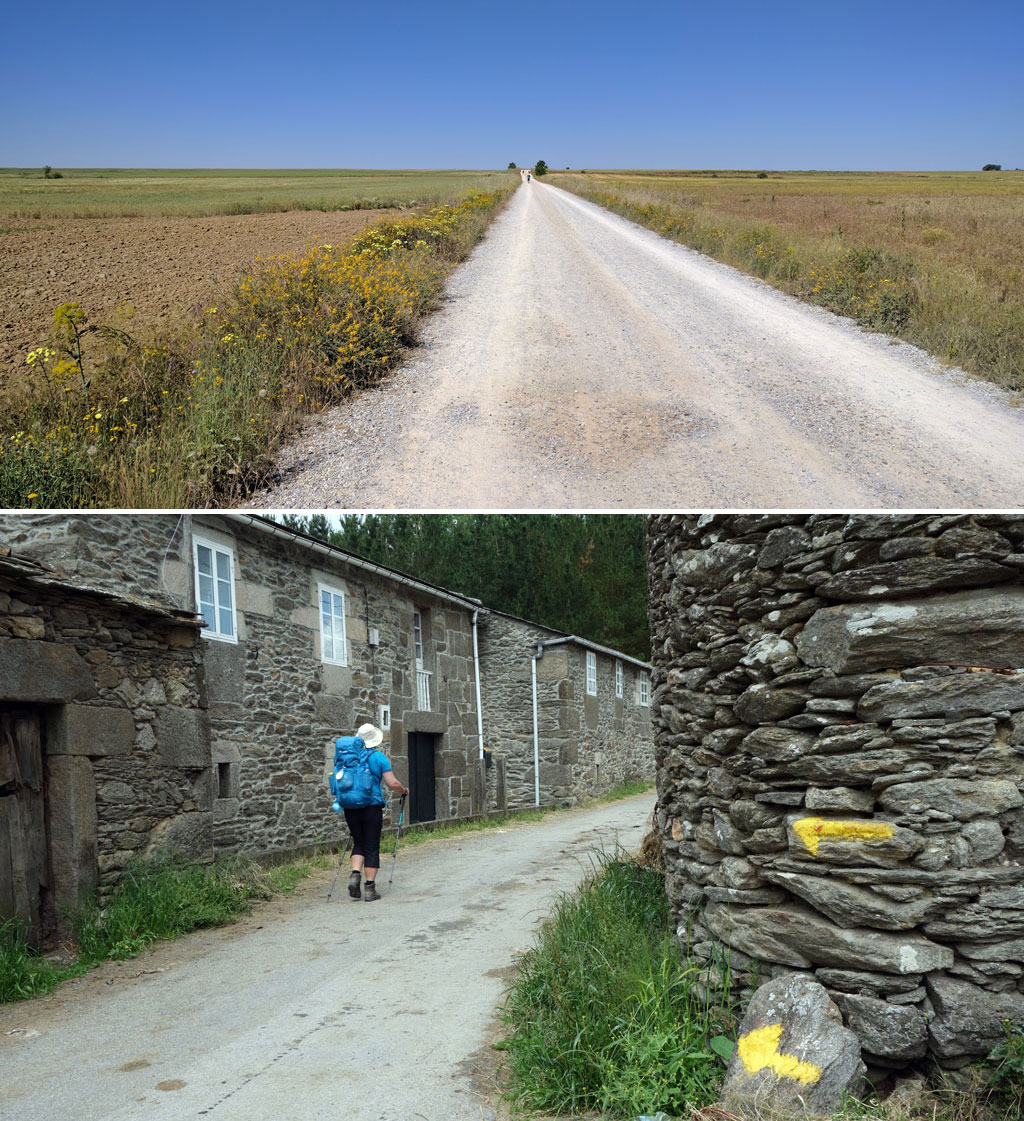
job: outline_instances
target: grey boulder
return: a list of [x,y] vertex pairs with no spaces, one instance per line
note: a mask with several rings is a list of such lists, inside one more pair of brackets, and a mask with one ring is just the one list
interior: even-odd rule
[[846,1096],[860,1094],[864,1088],[865,1069],[856,1035],[842,1024],[842,1015],[822,985],[806,977],[791,974],[765,983],[754,993],[740,1027],[736,1051],[728,1066],[722,1092],[722,1107],[737,1113],[783,1117],[830,1114],[840,1109]]

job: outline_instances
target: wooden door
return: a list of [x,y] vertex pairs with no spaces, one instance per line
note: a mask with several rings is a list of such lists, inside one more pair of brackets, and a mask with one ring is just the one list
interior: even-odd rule
[[50,883],[42,743],[42,722],[39,710],[12,706],[0,706],[0,921],[12,918],[24,920],[31,943],[39,945],[51,932],[46,929],[53,919],[48,913]]

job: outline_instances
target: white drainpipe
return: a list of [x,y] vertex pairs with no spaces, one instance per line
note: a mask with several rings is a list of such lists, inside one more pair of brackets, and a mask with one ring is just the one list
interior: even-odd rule
[[479,759],[484,759],[484,747],[480,679],[480,670],[478,644],[478,634],[477,625],[479,610],[474,610],[472,618],[475,688],[479,747]]
[[537,699],[537,672],[536,668],[538,659],[543,655],[544,648],[543,644],[537,644],[536,649],[532,657],[532,696],[533,718],[533,734],[535,785],[535,806],[540,807],[539,766],[538,704]]

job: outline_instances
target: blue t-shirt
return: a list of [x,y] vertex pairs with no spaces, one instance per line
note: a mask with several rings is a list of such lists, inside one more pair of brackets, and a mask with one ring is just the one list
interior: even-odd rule
[[378,750],[373,750],[367,760],[367,764],[374,779],[374,786],[373,790],[374,800],[371,804],[378,805],[385,805],[386,801],[382,789],[382,777],[385,772],[392,770],[392,766],[387,756]]

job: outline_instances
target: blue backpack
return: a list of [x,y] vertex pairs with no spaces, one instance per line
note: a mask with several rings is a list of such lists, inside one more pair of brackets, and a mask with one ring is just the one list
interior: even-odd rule
[[356,736],[337,738],[334,765],[329,780],[330,791],[334,798],[332,808],[335,812],[373,805],[377,800],[377,790],[380,782],[370,769],[369,762],[372,751],[366,748],[363,740]]

